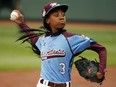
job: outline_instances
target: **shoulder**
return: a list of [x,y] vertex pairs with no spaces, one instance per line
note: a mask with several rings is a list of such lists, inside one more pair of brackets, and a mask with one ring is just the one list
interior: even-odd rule
[[79,38],[77,39],[82,38],[83,38],[83,35],[82,34],[78,34],[67,32],[63,32],[64,37],[67,38],[71,38],[76,39]]
[[78,38],[78,42],[80,40],[84,40],[92,42],[96,42],[93,38],[85,36],[86,35],[80,34],[76,34],[68,32],[63,32],[64,37],[66,38],[70,38],[74,40],[77,40]]
[[63,32],[63,34],[66,38],[71,37],[76,35],[80,35],[78,34],[76,34],[68,32]]

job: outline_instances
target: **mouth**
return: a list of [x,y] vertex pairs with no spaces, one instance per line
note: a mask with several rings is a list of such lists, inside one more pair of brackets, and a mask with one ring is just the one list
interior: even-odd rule
[[62,28],[65,26],[65,22],[61,21],[63,22],[59,22],[58,25],[61,29]]
[[59,21],[59,24],[65,24],[65,21]]

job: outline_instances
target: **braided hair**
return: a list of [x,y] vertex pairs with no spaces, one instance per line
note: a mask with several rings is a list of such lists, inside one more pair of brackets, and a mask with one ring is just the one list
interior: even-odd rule
[[[31,46],[32,50],[35,54],[40,55],[40,52],[36,45],[33,43],[32,43],[31,39],[37,37],[44,36],[42,35],[47,36],[49,36],[51,34],[49,30],[48,30],[44,28],[46,27],[42,26],[37,29],[32,29],[24,30],[20,30],[21,35],[22,34],[16,41],[22,40],[21,44],[26,43],[24,42],[28,42]],[[26,33],[30,33],[30,34],[24,34]],[[33,33],[30,32],[35,32]]]

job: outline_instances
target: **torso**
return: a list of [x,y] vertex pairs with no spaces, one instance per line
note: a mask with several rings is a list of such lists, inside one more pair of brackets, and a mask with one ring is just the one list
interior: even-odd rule
[[[71,50],[72,49],[74,53],[78,53],[80,50],[81,49],[86,49],[89,45],[90,47],[90,43],[88,39],[87,41],[82,38],[82,36],[78,35],[72,35],[68,37],[65,36],[67,35],[65,35],[61,34],[56,36],[51,37],[51,36],[44,37],[40,37],[36,43],[36,45],[39,49],[41,53],[42,62],[41,69],[41,78],[48,80],[52,82],[67,82],[71,80],[70,75],[72,67],[73,59],[74,61],[73,55],[71,51]],[[69,41],[71,48],[71,49],[70,49],[69,45],[67,41],[68,40],[69,40]],[[82,44],[82,45],[79,44],[83,43]],[[87,44],[87,45],[84,44],[88,43]],[[66,41],[66,37],[67,38],[67,39]],[[84,47],[81,47],[82,46]],[[79,48],[80,47],[82,48]]]

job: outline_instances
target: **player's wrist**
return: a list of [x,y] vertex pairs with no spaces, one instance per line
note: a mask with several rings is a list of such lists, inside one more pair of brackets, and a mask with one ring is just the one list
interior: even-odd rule
[[106,69],[99,68],[99,71],[97,72],[103,73],[101,74],[105,75]]
[[104,77],[104,74],[100,72],[97,72],[96,74],[98,79],[100,79]]

